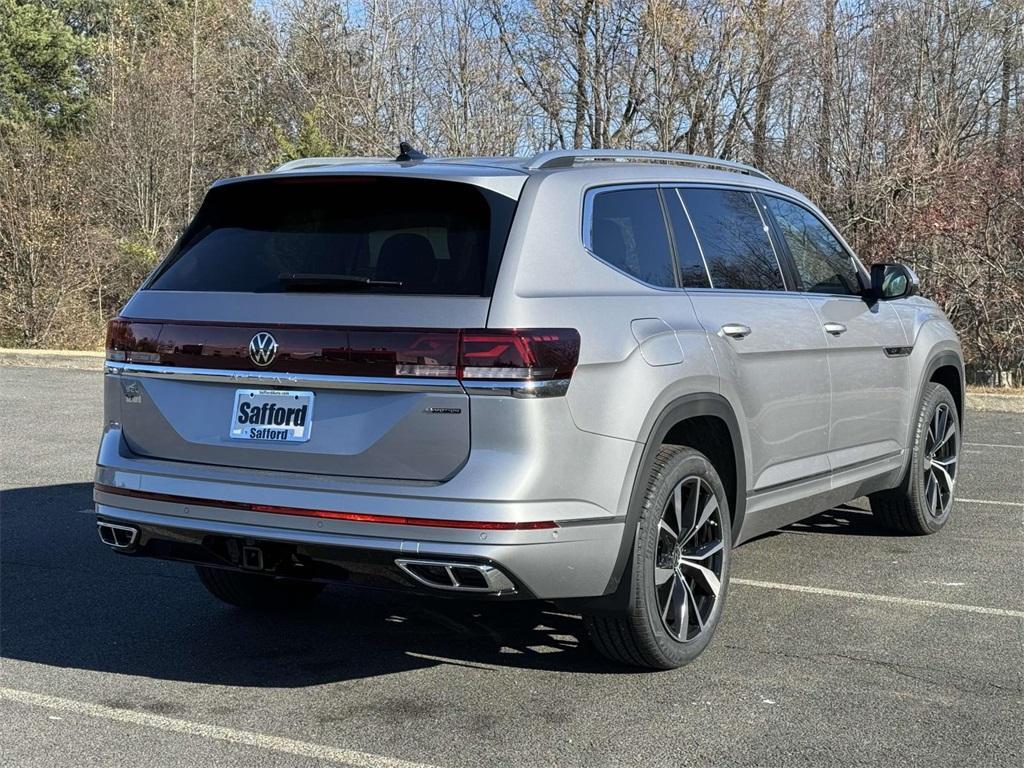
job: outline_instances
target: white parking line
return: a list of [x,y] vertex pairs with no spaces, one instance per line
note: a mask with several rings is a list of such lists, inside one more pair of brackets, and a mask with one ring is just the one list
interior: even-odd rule
[[876,594],[855,592],[807,586],[744,579],[732,578],[729,583],[748,586],[828,596],[839,597],[920,607],[935,608],[997,616],[1016,618],[1024,618],[1024,611],[918,599]]
[[32,692],[0,687],[0,699],[69,713],[78,714],[241,745],[346,765],[355,768],[431,768],[423,764],[409,762],[378,755],[254,732],[172,718]]
[[956,497],[956,501],[960,502],[993,505],[1019,507],[1024,507],[1024,503],[996,500],[971,499],[971,498]]
[[964,445],[974,447],[999,448],[1007,448],[1024,450],[1024,445],[1002,444],[993,444],[974,442],[965,442]]

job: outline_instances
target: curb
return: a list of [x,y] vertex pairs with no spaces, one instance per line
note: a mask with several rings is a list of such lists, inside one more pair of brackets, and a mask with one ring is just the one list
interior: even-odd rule
[[76,370],[83,370],[102,371],[105,353],[96,351],[29,349],[0,348],[0,365],[20,367],[40,367]]
[[1015,413],[1015,414],[1024,413],[1024,394],[978,393],[971,392],[968,387],[967,398],[967,411],[993,412],[992,411]]

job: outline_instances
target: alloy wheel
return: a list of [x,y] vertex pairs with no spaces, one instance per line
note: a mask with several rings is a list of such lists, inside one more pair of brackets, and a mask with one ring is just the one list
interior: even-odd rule
[[956,417],[946,403],[939,403],[932,416],[925,441],[924,474],[924,483],[925,497],[929,513],[934,518],[942,518],[947,514],[953,502],[959,450],[959,437],[957,430]]
[[658,540],[654,577],[662,623],[671,637],[679,642],[690,642],[705,631],[720,596],[723,563],[724,535],[719,501],[711,487],[703,478],[694,475],[684,479],[676,485],[659,521]]

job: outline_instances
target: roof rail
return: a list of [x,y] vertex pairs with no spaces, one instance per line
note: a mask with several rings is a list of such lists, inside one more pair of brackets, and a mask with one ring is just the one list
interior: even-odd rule
[[370,163],[393,162],[393,158],[375,157],[310,157],[301,158],[287,162],[275,168],[274,173],[291,171],[306,168],[338,165],[361,164]]
[[529,170],[572,167],[578,162],[598,161],[678,164],[736,172],[772,181],[771,177],[754,167],[734,161],[688,154],[637,150],[598,149],[582,150],[556,150],[539,153],[527,162],[525,167]]

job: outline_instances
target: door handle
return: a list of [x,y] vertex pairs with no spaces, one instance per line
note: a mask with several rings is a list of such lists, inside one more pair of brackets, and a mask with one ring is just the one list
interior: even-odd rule
[[844,324],[836,322],[827,322],[822,326],[826,332],[834,336],[837,336],[847,331],[847,328]]
[[741,339],[747,336],[751,333],[751,327],[741,324],[726,324],[721,327],[721,332],[725,335],[735,339]]

